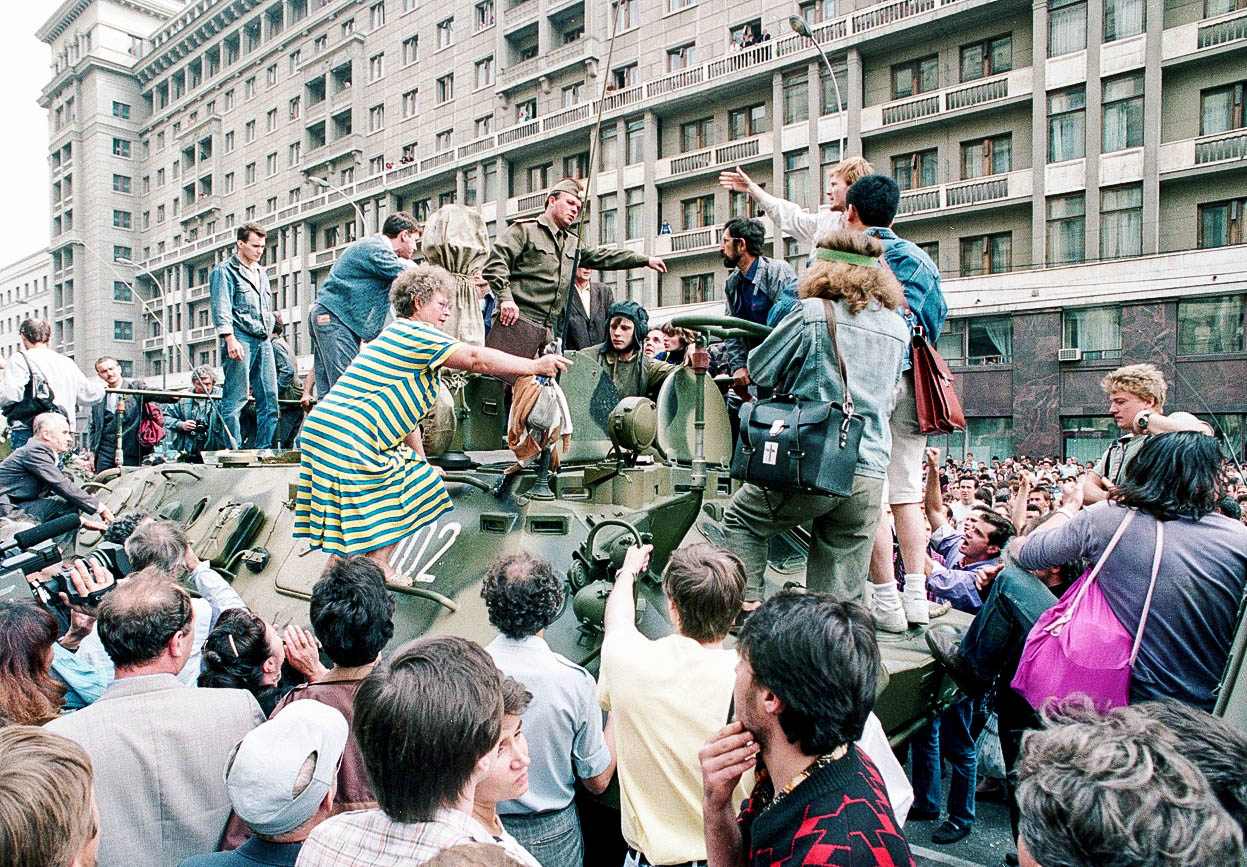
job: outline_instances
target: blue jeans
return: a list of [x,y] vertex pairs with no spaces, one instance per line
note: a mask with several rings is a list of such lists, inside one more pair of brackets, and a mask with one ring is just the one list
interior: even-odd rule
[[1007,567],[1001,571],[993,583],[987,599],[961,641],[961,654],[985,681],[990,681],[1012,662],[1014,666],[1030,630],[1041,615],[1056,603],[1056,597],[1036,576],[1017,567]]
[[516,814],[499,816],[503,825],[537,860],[544,867],[582,867],[584,858],[584,844],[576,806],[573,802],[563,809],[544,813],[524,815]]
[[314,304],[309,312],[314,360],[314,372],[315,392],[317,399],[323,399],[358,354],[362,341],[338,317],[319,304]]
[[32,436],[32,429],[29,425],[29,423],[25,423],[22,427],[10,426],[10,437],[11,449],[14,451],[26,444]]
[[231,446],[238,447],[242,441],[239,419],[243,406],[247,402],[249,388],[256,401],[256,434],[253,447],[260,449],[272,448],[278,415],[276,369],[271,341],[234,333],[243,349],[243,358],[239,360],[230,359],[222,341],[222,350],[224,378],[221,410],[225,425],[232,439]]
[[952,771],[947,807],[948,819],[963,827],[973,826],[975,815],[975,797],[977,762],[975,744],[970,730],[973,705],[971,699],[963,699],[917,732],[911,739],[911,778],[915,793],[914,808],[940,813],[942,758],[948,760]]

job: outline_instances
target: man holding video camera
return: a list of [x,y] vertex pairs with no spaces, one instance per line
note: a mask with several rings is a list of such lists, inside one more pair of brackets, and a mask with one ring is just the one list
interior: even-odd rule
[[[0,463],[0,516],[6,516],[15,511],[23,512],[36,522],[46,523],[66,514],[82,513],[81,527],[103,531],[113,517],[110,511],[71,480],[58,466],[59,455],[69,450],[74,442],[67,418],[58,413],[48,412],[36,416],[32,423],[32,438]],[[72,541],[72,530],[66,541]]]

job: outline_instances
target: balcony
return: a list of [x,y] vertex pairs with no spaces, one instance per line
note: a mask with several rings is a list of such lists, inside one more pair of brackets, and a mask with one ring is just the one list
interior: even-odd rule
[[655,166],[655,178],[657,182],[723,167],[771,159],[773,147],[773,137],[769,132],[757,136],[658,160]]
[[215,335],[215,328],[211,325],[191,329],[187,333],[186,341],[188,345],[195,343],[202,342],[214,339]]
[[532,193],[509,198],[507,203],[506,214],[508,218],[512,218],[539,211],[543,208],[548,195],[547,191],[540,191]]
[[1247,127],[1227,132],[1184,140],[1163,143],[1160,147],[1159,168],[1162,174],[1181,172],[1208,167],[1241,167],[1247,159]]
[[184,224],[192,221],[212,211],[221,209],[221,197],[217,195],[204,195],[200,194],[194,201],[184,203],[183,212],[178,221]]
[[314,174],[316,169],[353,154],[362,152],[363,136],[359,133],[348,133],[320,147],[310,150],[308,154],[309,160],[305,165],[303,169],[304,174]]
[[921,218],[927,216],[943,215],[948,210],[973,207],[988,204],[1006,204],[1030,199],[1032,194],[1033,178],[1030,168],[1009,173],[946,184],[902,192],[897,220]]
[[1196,56],[1207,50],[1247,41],[1247,13],[1240,9],[1223,15],[1166,29],[1162,37],[1162,61],[1166,63],[1200,59]]
[[[543,76],[549,77],[566,68],[584,62],[597,62],[600,57],[600,44],[596,38],[584,36],[571,42],[554,48],[545,53],[509,66],[498,74],[497,90],[504,93],[514,90]],[[535,6],[534,0],[529,0]]]
[[[719,249],[722,231],[720,226],[712,225],[656,236],[654,243],[654,255],[661,257],[706,253]],[[763,222],[766,228],[766,240],[772,240],[774,232],[771,222],[768,220]]]
[[456,154],[455,149],[451,148],[447,150],[429,157],[424,158],[419,161],[419,170],[421,174],[445,167],[454,165],[456,158]]
[[861,127],[863,135],[882,132],[913,122],[964,114],[970,111],[993,107],[1019,98],[1031,96],[1032,90],[1032,71],[1029,67],[966,84],[961,84],[915,97],[864,107],[861,113]]
[[348,247],[351,242],[347,242],[330,248],[313,253],[312,258],[312,263],[313,267],[319,267],[332,265],[343,251]]
[[460,146],[457,149],[457,158],[463,160],[484,152],[491,150],[497,146],[497,137],[492,134]]
[[163,336],[156,336],[145,338],[143,342],[143,351],[153,351],[163,349],[164,345],[164,340]]
[[202,284],[189,288],[187,296],[187,300],[191,302],[207,298],[210,294],[210,284]]
[[207,114],[191,126],[185,128],[177,135],[176,140],[180,145],[189,142],[197,141],[201,138],[220,132],[222,119],[219,114],[214,111]]

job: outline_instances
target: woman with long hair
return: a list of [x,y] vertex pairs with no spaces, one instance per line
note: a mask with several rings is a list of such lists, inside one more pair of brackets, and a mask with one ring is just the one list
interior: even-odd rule
[[0,713],[12,724],[41,725],[55,718],[63,706],[66,687],[52,678],[49,672],[53,657],[53,646],[59,635],[58,622],[48,611],[32,602],[7,601],[0,603]]
[[1160,568],[1130,685],[1130,703],[1171,698],[1211,711],[1236,628],[1237,614],[1247,580],[1247,527],[1215,511],[1220,493],[1221,452],[1216,438],[1200,432],[1173,432],[1149,436],[1124,471],[1124,479],[1108,500],[1088,507],[1057,528],[1042,530],[1028,537],[1017,558],[1025,569],[1046,569],[1080,558],[1096,562],[1131,509],[1138,512],[1103,566],[1097,582],[1115,616],[1129,633],[1137,633],[1151,577],[1158,523],[1164,525]]

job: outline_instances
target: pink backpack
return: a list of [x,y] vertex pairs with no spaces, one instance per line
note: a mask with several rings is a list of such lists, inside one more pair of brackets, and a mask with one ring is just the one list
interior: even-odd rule
[[1017,671],[1010,686],[1038,711],[1051,701],[1059,702],[1076,693],[1087,695],[1101,711],[1128,704],[1132,668],[1137,658],[1155,587],[1163,548],[1163,522],[1156,521],[1156,541],[1150,581],[1136,634],[1131,636],[1113,612],[1097,582],[1098,575],[1136,514],[1132,509],[1126,514],[1097,563],[1068,590],[1057,604],[1042,615],[1029,632]]

